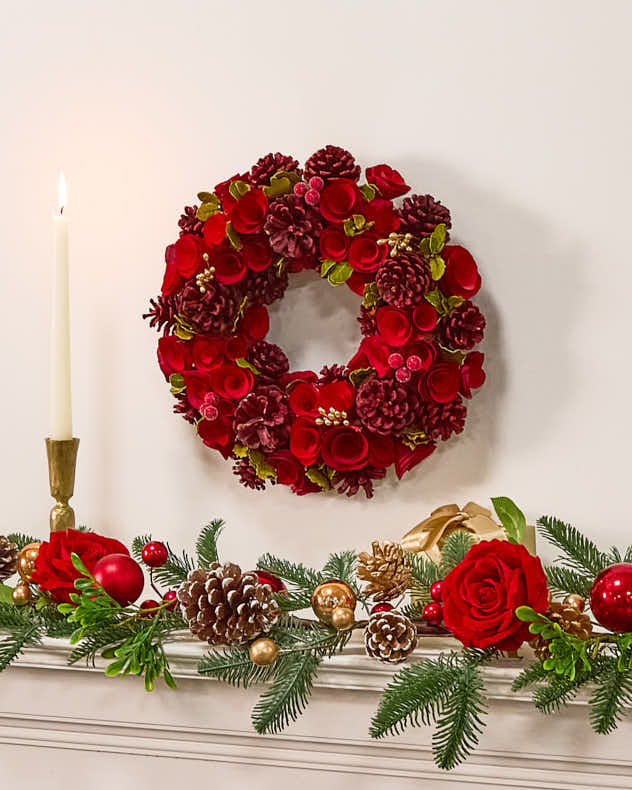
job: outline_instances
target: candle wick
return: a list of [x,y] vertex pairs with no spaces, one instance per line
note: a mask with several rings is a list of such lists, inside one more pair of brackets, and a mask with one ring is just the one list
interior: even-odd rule
[[63,215],[64,208],[63,204],[60,208],[60,216]]

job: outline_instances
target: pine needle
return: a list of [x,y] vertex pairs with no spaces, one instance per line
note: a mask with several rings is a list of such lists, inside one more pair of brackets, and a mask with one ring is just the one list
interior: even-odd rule
[[217,541],[224,527],[225,523],[223,519],[214,519],[200,531],[196,544],[196,551],[199,568],[209,569],[210,565],[219,561],[217,546]]
[[203,676],[212,677],[237,687],[246,688],[256,683],[261,683],[270,679],[273,675],[275,670],[274,665],[262,667],[256,665],[250,660],[248,646],[240,646],[220,651],[212,650],[199,662],[198,671]]
[[594,543],[582,534],[573,526],[553,517],[545,516],[538,519],[537,523],[541,533],[547,540],[563,552],[563,556],[560,560],[562,564],[582,575],[588,576],[592,579],[610,564],[607,555],[600,551]]
[[442,579],[462,561],[474,543],[473,539],[467,531],[459,529],[448,536],[441,551],[440,572]]
[[616,659],[612,658],[606,661],[596,678],[596,687],[590,699],[590,722],[595,732],[599,734],[608,734],[616,729],[623,715],[623,709],[632,705],[632,670],[619,671]]

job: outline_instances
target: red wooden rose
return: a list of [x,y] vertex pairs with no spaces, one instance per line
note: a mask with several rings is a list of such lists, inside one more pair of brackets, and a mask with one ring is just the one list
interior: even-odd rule
[[[269,479],[300,495],[332,489],[351,496],[363,488],[368,497],[391,465],[399,477],[433,453],[437,442],[463,430],[467,400],[484,381],[483,354],[472,349],[481,339],[485,321],[472,301],[482,282],[473,256],[462,246],[449,244],[450,212],[430,195],[411,195],[397,206],[393,201],[410,190],[402,175],[385,163],[366,168],[366,183],[360,183],[360,169],[348,152],[330,145],[309,158],[303,172],[294,159],[271,154],[260,159],[250,172],[224,180],[210,192],[199,192],[199,205],[187,207],[179,222],[180,237],[166,249],[162,291],[146,316],[163,334],[158,343],[158,362],[176,400],[174,410],[191,423],[204,443],[235,462],[235,471],[244,485],[260,490]],[[268,306],[282,297],[292,274],[307,268],[336,286],[345,285],[363,298],[359,320],[363,337],[352,359],[314,371],[291,371],[283,349],[264,340],[269,328]]]

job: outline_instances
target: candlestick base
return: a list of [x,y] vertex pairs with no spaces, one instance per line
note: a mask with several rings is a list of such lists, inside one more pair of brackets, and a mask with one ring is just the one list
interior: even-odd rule
[[50,532],[67,530],[75,527],[75,517],[74,510],[68,503],[74,492],[75,473],[79,439],[75,438],[68,440],[58,440],[47,438],[46,443],[48,462],[50,490],[51,496],[57,501],[50,513]]

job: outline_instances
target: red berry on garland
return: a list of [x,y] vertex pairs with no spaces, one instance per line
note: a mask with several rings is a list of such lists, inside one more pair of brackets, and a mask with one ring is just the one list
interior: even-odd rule
[[443,580],[438,580],[431,585],[430,590],[430,595],[433,601],[440,602],[442,598]]
[[619,633],[632,631],[632,563],[619,563],[610,566],[600,573],[595,580],[590,595],[590,606],[597,621],[605,628]]
[[434,625],[438,625],[442,622],[443,616],[443,612],[441,604],[436,601],[432,601],[423,608],[422,617],[427,623]]
[[157,613],[158,608],[161,604],[157,601],[152,599],[147,599],[140,604],[139,609],[141,610],[140,615],[142,617],[154,617]]
[[167,562],[168,556],[168,552],[166,547],[162,542],[156,541],[151,541],[145,545],[142,551],[142,559],[145,564],[152,568],[157,568],[162,566]]
[[178,604],[177,599],[177,594],[175,590],[168,590],[164,595],[162,599],[163,603],[170,603],[166,608],[170,611],[174,611],[177,607]]
[[381,602],[383,603],[378,603],[374,605],[370,611],[371,615],[376,613],[392,611],[394,607],[389,603],[387,602]]
[[270,586],[273,592],[285,591],[286,587],[283,581],[271,573],[265,571],[257,570],[255,572],[258,578],[259,584],[266,584]]
[[137,600],[142,592],[144,585],[144,576],[140,565],[128,555],[120,553],[113,553],[102,558],[94,565],[93,574],[95,578],[109,596],[115,600],[122,606],[127,606]]

